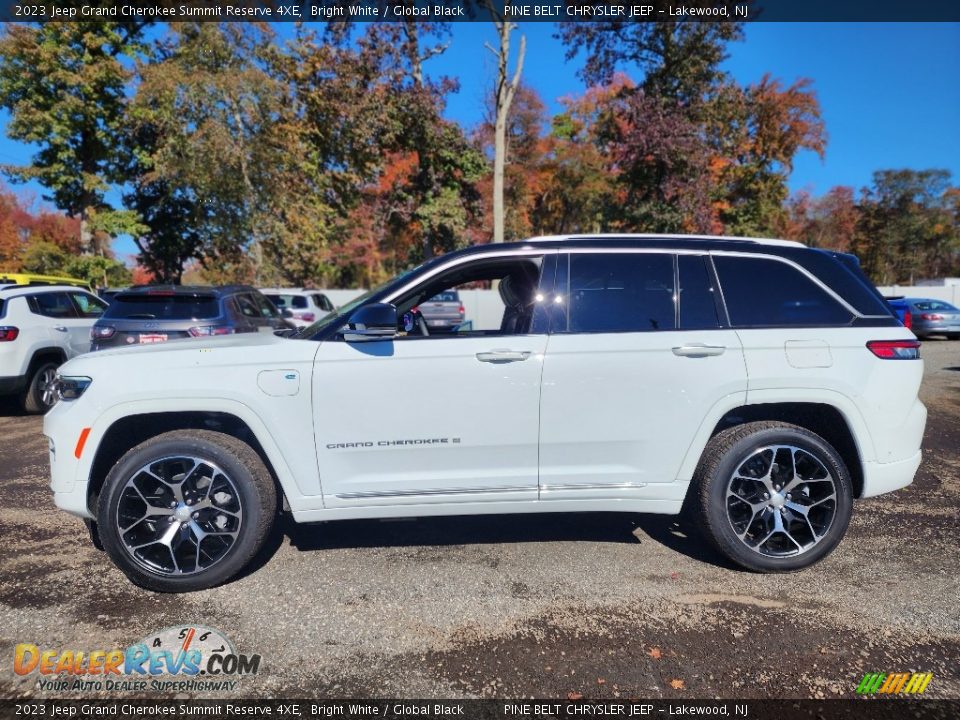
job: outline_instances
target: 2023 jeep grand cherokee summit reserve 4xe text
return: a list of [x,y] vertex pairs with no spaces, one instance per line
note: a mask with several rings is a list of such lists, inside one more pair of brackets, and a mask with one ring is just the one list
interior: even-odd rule
[[[728,559],[757,572],[806,568],[832,551],[848,529],[853,500],[908,486],[918,468],[926,410],[916,397],[923,372],[916,338],[900,324],[851,256],[775,241],[688,237],[555,237],[475,247],[436,258],[366,294],[292,337],[258,334],[104,351],[69,361],[60,371],[61,400],[46,417],[55,504],[87,521],[96,539],[133,582],[158,591],[189,591],[224,582],[239,572],[261,547],[282,506],[298,523],[355,518],[571,511],[689,512],[705,535]],[[494,280],[504,307],[499,327],[435,335],[414,308],[442,290]]]

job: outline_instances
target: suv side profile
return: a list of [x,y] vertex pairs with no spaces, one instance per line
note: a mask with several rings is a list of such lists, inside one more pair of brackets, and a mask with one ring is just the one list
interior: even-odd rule
[[89,350],[89,330],[108,305],[91,293],[73,286],[27,285],[20,284],[0,287],[0,394],[19,394],[24,411],[31,413],[45,412],[56,403],[55,379],[57,367],[67,360]]
[[336,310],[336,308],[327,295],[317,290],[310,289],[282,288],[261,288],[261,292],[283,313],[289,312],[288,319],[299,329],[306,327],[321,318]]
[[[180,592],[209,587],[235,577],[260,549],[282,506],[298,522],[361,518],[575,511],[682,513],[695,520],[702,534],[731,562],[758,572],[794,571],[827,557],[846,533],[855,499],[889,492],[910,484],[919,465],[926,410],[917,397],[923,370],[917,339],[899,323],[852,256],[781,241],[671,236],[567,236],[469,248],[429,261],[356,299],[293,337],[257,334],[90,354],[70,361],[60,371],[61,400],[46,417],[54,500],[61,509],[85,519],[116,565],[136,584],[159,591]],[[445,289],[490,282],[498,289],[503,311],[498,326],[433,334],[415,308]]]
[[240,285],[219,287],[201,286],[143,285],[118,292],[113,296],[108,310],[90,331],[91,351],[130,345],[164,343],[170,340],[216,336],[263,331],[288,330],[293,328],[275,307],[258,291],[250,287]]

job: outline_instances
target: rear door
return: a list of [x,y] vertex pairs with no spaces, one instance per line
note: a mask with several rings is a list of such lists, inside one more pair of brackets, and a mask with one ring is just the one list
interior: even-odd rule
[[69,358],[88,351],[90,347],[89,329],[92,324],[90,320],[82,318],[66,290],[56,292],[42,292],[28,297],[28,304],[32,312],[48,319],[45,323],[51,343],[62,348]]
[[722,324],[712,274],[705,255],[643,250],[570,250],[565,293],[554,300],[556,306],[567,310],[555,315],[544,365],[541,407],[540,463],[540,498],[549,499],[622,497],[651,483],[675,482],[682,462],[699,428],[722,408],[743,404],[747,381],[742,349],[736,333]]

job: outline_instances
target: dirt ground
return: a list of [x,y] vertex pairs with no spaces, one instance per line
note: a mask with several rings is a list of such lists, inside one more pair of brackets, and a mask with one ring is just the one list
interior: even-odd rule
[[14,645],[28,641],[46,649],[120,649],[165,626],[196,623],[221,629],[243,652],[262,654],[261,673],[242,679],[233,697],[489,697],[680,698],[851,697],[864,672],[933,672],[926,696],[960,699],[960,342],[925,342],[926,375],[921,394],[930,411],[923,464],[914,484],[901,492],[856,503],[850,533],[834,554],[812,569],[792,575],[756,575],[733,568],[667,518],[639,515],[593,514],[431,519],[398,522],[360,521],[280,528],[262,565],[237,581],[212,590],[181,596],[153,594],[133,587],[89,541],[82,523],[54,509],[47,486],[46,448],[39,419],[19,416],[9,403],[0,412],[0,697],[65,697],[36,689],[36,674],[21,679],[11,671]]

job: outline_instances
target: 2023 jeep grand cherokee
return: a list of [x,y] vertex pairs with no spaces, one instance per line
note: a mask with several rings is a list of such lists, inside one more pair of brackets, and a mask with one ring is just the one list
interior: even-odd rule
[[[138,585],[162,591],[189,591],[227,581],[251,560],[273,525],[281,502],[298,522],[406,516],[570,511],[691,512],[707,538],[730,560],[756,571],[788,571],[805,567],[827,556],[846,532],[854,500],[908,486],[920,462],[926,410],[916,397],[923,372],[916,338],[900,324],[851,256],[775,241],[690,237],[558,237],[475,247],[436,258],[357,299],[294,337],[255,334],[94,353],[61,367],[61,400],[46,417],[55,503],[86,520],[116,564]],[[413,308],[443,289],[495,279],[504,307],[500,328],[433,336]]]

